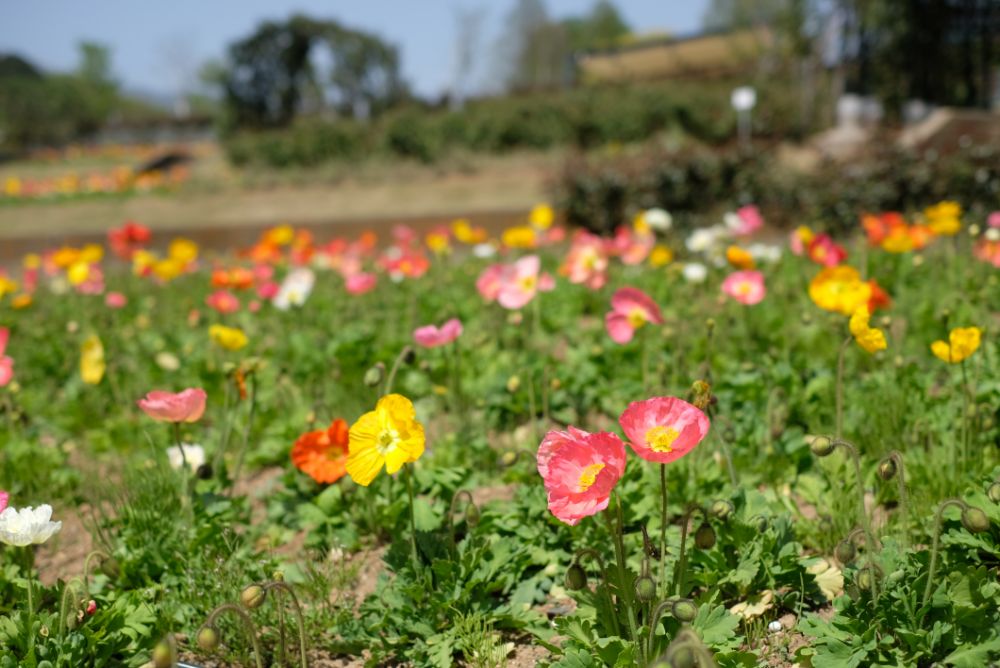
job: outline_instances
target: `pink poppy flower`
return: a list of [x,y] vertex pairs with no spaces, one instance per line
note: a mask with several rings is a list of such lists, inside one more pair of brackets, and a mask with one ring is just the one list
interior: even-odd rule
[[5,491],[0,490],[0,512],[2,512],[7,508],[9,501],[9,493]]
[[457,318],[452,318],[443,324],[440,328],[434,325],[429,325],[418,328],[413,332],[413,337],[415,342],[422,347],[431,348],[442,346],[454,341],[463,333],[463,327],[461,322]]
[[592,290],[599,290],[606,284],[609,259],[604,241],[595,235],[585,232],[580,232],[575,237],[568,253],[560,269],[560,273],[564,275],[574,284],[582,284]]
[[485,268],[481,273],[476,282],[476,287],[481,296],[486,300],[491,302],[496,300],[499,295],[502,284],[502,278],[506,269],[505,265],[501,264],[494,264]]
[[540,261],[538,256],[530,255],[522,258],[506,268],[502,275],[500,288],[497,298],[498,303],[505,308],[515,310],[522,308],[534,298],[540,287],[539,282]]
[[220,313],[225,314],[233,313],[239,310],[240,306],[240,301],[233,293],[227,290],[217,290],[206,298],[206,304]]
[[629,441],[630,446],[638,456],[648,461],[663,463],[670,463],[686,455],[705,438],[710,426],[708,417],[696,407],[676,397],[654,397],[646,400],[631,403],[618,419]]
[[625,344],[632,340],[636,330],[647,323],[662,324],[663,320],[659,307],[651,298],[639,289],[631,287],[624,287],[615,292],[611,300],[612,310],[605,315],[605,323],[608,333],[616,343]]
[[120,292],[113,291],[108,293],[105,297],[105,303],[108,308],[115,309],[122,309],[127,303],[127,299],[125,295]]
[[5,327],[0,327],[0,387],[4,387],[9,384],[13,378],[14,372],[13,368],[14,360],[5,354],[7,344],[9,337],[9,329]]
[[815,263],[828,267],[836,266],[842,263],[847,257],[847,251],[842,247],[835,243],[829,235],[825,234],[820,234],[815,236],[806,248],[808,256]]
[[549,509],[556,518],[569,525],[575,525],[582,519],[607,508],[612,491],[624,472],[626,463],[625,446],[617,435],[605,432],[591,434],[570,426],[566,432],[554,430],[547,433],[539,447],[537,455],[537,469],[543,480],[547,492]]
[[615,239],[609,244],[625,265],[638,265],[644,261],[655,246],[655,236],[651,234],[642,234],[634,232],[627,226],[621,226],[616,230]]
[[270,301],[276,297],[280,291],[281,287],[280,284],[272,280],[266,280],[257,287],[256,293],[259,299]]
[[734,235],[743,237],[751,235],[764,226],[764,221],[757,207],[753,205],[747,205],[737,210],[731,229]]
[[137,401],[137,405],[150,417],[155,420],[175,423],[184,422],[197,422],[202,416],[205,409],[207,397],[206,392],[199,388],[189,388],[177,393],[161,391],[151,391],[144,398]]
[[747,305],[755,305],[764,299],[766,292],[763,275],[757,271],[738,271],[729,275],[723,282],[721,287],[723,292],[742,304]]
[[259,312],[262,306],[261,302],[258,300],[251,300],[248,305],[248,309],[250,313],[255,313]]
[[349,293],[355,295],[360,295],[368,292],[374,289],[377,282],[377,278],[375,274],[362,272],[350,275],[346,279],[346,288]]
[[990,213],[987,219],[987,223],[990,228],[1000,228],[1000,211],[995,211]]

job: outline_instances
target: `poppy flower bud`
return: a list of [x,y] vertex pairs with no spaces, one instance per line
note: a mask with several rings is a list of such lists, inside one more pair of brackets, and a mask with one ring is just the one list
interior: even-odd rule
[[695,534],[695,545],[701,549],[711,549],[716,543],[716,535],[712,526],[705,521],[697,530]]
[[856,580],[857,585],[863,592],[871,589],[873,582],[873,573],[871,568],[866,568],[858,572]]
[[824,457],[829,455],[833,451],[834,447],[833,443],[830,438],[823,436],[807,436],[806,440],[810,447],[811,452],[818,457]]
[[241,594],[241,601],[246,608],[251,609],[259,608],[264,602],[266,597],[266,593],[260,585],[250,585],[243,590]]
[[698,662],[694,652],[690,647],[679,647],[673,654],[670,660],[670,664],[672,668],[696,668]]
[[572,563],[566,573],[565,580],[566,588],[572,591],[576,591],[581,590],[587,587],[588,581],[587,575],[584,569],[578,563]]
[[990,500],[995,503],[1000,503],[1000,482],[993,482],[989,487],[987,491],[987,495]]
[[962,511],[961,520],[964,527],[971,533],[979,533],[987,531],[990,526],[990,520],[981,509],[974,507],[967,507]]
[[648,602],[653,600],[656,595],[656,585],[652,578],[647,575],[645,575],[638,578],[635,583],[635,589],[638,600],[642,602]]
[[674,618],[683,623],[689,623],[694,620],[697,615],[698,609],[693,601],[686,599],[679,599],[672,604],[671,613]]
[[203,651],[212,652],[217,649],[220,643],[218,633],[213,627],[208,626],[204,627],[198,632],[196,640],[197,644]]
[[727,521],[735,510],[734,506],[729,500],[717,499],[711,504],[710,511],[711,515],[723,521]]
[[87,615],[91,615],[95,614],[97,609],[97,605],[95,600],[91,599],[86,606],[85,611]]
[[275,571],[272,575],[272,580],[276,582],[284,582],[285,578],[283,571]]
[[120,574],[120,563],[113,557],[109,557],[101,561],[100,568],[101,572],[110,579],[114,580],[118,578]]
[[39,635],[40,635],[44,638],[48,638],[49,634],[50,634],[49,629],[47,625],[43,625],[39,630]]
[[402,359],[404,363],[409,365],[414,363],[416,359],[416,354],[415,350],[408,345],[402,354]]
[[756,529],[758,533],[762,533],[767,530],[768,526],[768,519],[762,515],[757,514],[749,520],[749,524]]
[[165,642],[161,641],[154,648],[151,659],[154,668],[172,668],[174,662],[173,653],[169,645]]
[[364,382],[367,387],[377,387],[383,380],[385,372],[385,367],[383,363],[379,362],[367,370],[364,377]]
[[889,481],[896,475],[897,469],[896,462],[890,458],[885,458],[880,463],[878,467],[878,474],[881,479],[885,481]]
[[835,549],[835,557],[843,564],[847,564],[853,561],[856,556],[856,548],[852,541],[846,540],[840,541]]
[[65,623],[67,628],[72,631],[76,629],[79,621],[80,617],[76,611],[67,613]]
[[466,523],[470,526],[475,526],[478,524],[480,517],[480,513],[477,506],[470,502],[465,509],[465,517]]
[[501,455],[500,462],[502,466],[507,467],[513,466],[517,461],[519,457],[517,451],[506,451]]
[[206,463],[199,466],[196,471],[196,475],[199,479],[204,480],[210,480],[213,476],[213,467],[209,464]]

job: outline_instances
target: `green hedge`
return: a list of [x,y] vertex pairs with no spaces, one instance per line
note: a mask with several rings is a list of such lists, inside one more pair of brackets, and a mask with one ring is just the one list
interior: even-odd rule
[[565,166],[559,185],[559,201],[571,223],[601,233],[608,233],[638,210],[656,206],[669,210],[681,227],[702,223],[705,217],[749,203],[757,203],[768,221],[778,225],[819,224],[829,230],[844,231],[856,228],[861,211],[914,211],[941,200],[952,198],[980,217],[1000,207],[1000,147],[978,146],[945,156],[901,150],[890,146],[875,147],[867,158],[846,165],[826,164],[807,174],[781,167],[768,147],[758,146],[755,150],[694,148],[677,151],[654,149],[616,158],[601,156],[571,159]]
[[[728,103],[733,82],[718,81],[707,83],[678,83],[608,88],[583,88],[545,94],[491,98],[471,101],[462,110],[450,111],[413,106],[394,110],[368,123],[346,120],[305,119],[286,129],[257,132],[243,132],[230,135],[225,143],[231,160],[238,165],[259,164],[275,167],[312,166],[326,162],[353,160],[362,155],[378,154],[432,162],[445,158],[451,150],[498,153],[521,149],[544,149],[567,145],[588,148],[609,144],[638,142],[667,130],[679,131],[709,145],[730,141],[735,133],[735,117]],[[786,111],[790,93],[778,84],[763,90],[754,130],[757,136],[785,137],[796,132]]]

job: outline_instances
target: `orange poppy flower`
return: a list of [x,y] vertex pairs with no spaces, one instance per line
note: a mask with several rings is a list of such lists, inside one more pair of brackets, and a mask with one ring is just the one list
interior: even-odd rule
[[300,436],[296,441],[291,451],[291,458],[294,465],[319,483],[334,483],[345,475],[348,454],[349,428],[345,420],[337,418],[327,429],[308,432]]

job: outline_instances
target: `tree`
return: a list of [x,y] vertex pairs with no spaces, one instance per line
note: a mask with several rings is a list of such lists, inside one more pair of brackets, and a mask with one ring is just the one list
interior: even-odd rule
[[609,0],[599,0],[594,6],[588,15],[582,17],[565,19],[563,24],[568,34],[569,47],[575,52],[592,50],[609,49],[619,45],[631,32],[630,28],[614,5]]
[[[343,116],[362,117],[378,114],[406,97],[406,88],[400,76],[398,50],[374,35],[346,28],[333,21],[319,21],[297,14],[285,22],[264,22],[251,36],[232,45],[229,50],[229,61],[223,81],[225,100],[234,124],[241,127],[275,127],[289,125],[304,106],[318,110],[329,106]],[[329,72],[320,73],[326,63]]]

